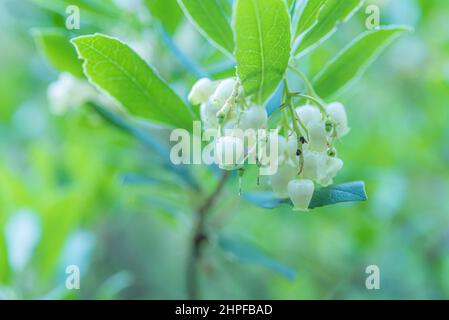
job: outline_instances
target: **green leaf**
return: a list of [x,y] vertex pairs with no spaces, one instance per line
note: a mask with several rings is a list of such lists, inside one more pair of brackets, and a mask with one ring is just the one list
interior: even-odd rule
[[295,38],[310,30],[318,21],[319,14],[327,1],[328,0],[308,0],[303,6],[300,16],[297,23],[297,29],[296,27]]
[[294,280],[296,276],[296,272],[294,270],[278,261],[266,255],[253,245],[247,242],[237,238],[233,237],[226,237],[220,234],[218,241],[219,246],[231,259],[241,263],[251,263],[255,264],[260,265],[278,273],[290,280]]
[[226,14],[226,7],[223,5],[222,0],[177,0],[184,13],[188,18],[198,29],[203,35],[215,45],[224,50],[228,53],[232,53],[234,50],[234,42],[233,33]]
[[357,79],[392,41],[405,32],[411,29],[404,26],[388,26],[375,30],[366,32],[362,34],[347,46],[318,73],[314,80],[314,88],[321,97],[325,98],[333,95],[337,93],[352,82]]
[[159,20],[167,32],[168,31],[171,35],[175,32],[179,25],[182,20],[183,14],[176,0],[145,0],[145,5],[149,8],[151,15]]
[[[331,205],[344,202],[361,201],[366,201],[367,199],[364,182],[360,181],[356,181],[354,182],[344,183],[316,189],[309,206],[310,209]],[[280,199],[275,197],[274,193],[270,192],[254,192],[245,194],[245,199],[250,202],[260,207],[267,209],[273,209],[285,204],[294,207],[290,199]]]
[[362,201],[366,201],[367,197],[364,182],[360,181],[355,181],[357,182],[352,182],[335,185],[318,189],[314,194],[311,201],[309,208],[313,209],[314,208],[345,202]]
[[175,127],[192,130],[193,113],[174,91],[159,77],[155,71],[128,46],[117,39],[99,34],[78,37],[72,40],[78,52],[79,57],[84,60],[84,73],[93,84],[106,91],[117,100],[134,115]]
[[198,191],[199,186],[196,180],[187,167],[173,164],[170,160],[170,151],[168,147],[160,142],[162,141],[168,141],[169,132],[165,132],[164,128],[152,128],[154,127],[140,125],[131,119],[108,109],[100,106],[96,104],[90,103],[89,106],[105,120],[120,129],[129,134],[145,145],[151,150],[155,152],[157,156],[153,158],[153,164],[159,164],[164,168],[178,176],[188,185]]
[[53,67],[59,71],[64,72],[68,72],[76,77],[80,78],[84,77],[82,66],[82,62],[77,57],[76,51],[70,43],[70,39],[65,31],[57,29],[33,29],[32,33],[37,45],[42,52]]
[[290,18],[286,4],[283,0],[237,0],[236,4],[234,20],[234,26],[236,34],[236,46],[237,74],[243,84],[246,96],[253,96],[255,103],[262,105],[271,96],[278,86],[284,75],[287,67],[290,55],[290,42],[291,38],[290,29]]
[[315,26],[300,39],[295,50],[295,55],[304,55],[310,52],[316,48],[335,33],[339,24],[345,22],[350,19],[355,12],[363,5],[364,0],[326,0],[324,5],[319,14],[318,21]]

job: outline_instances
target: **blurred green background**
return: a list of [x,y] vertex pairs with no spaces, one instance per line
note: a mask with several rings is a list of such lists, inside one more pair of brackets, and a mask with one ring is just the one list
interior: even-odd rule
[[[335,182],[362,180],[366,182],[369,201],[317,209],[310,214],[298,214],[286,208],[269,211],[255,207],[238,198],[236,179],[230,182],[211,216],[213,229],[230,239],[248,242],[263,253],[253,259],[235,259],[214,244],[207,246],[201,266],[201,298],[278,299],[362,299],[449,298],[449,32],[449,2],[438,0],[379,0],[367,2],[380,5],[382,23],[408,24],[416,28],[414,33],[403,37],[385,52],[359,81],[339,98],[348,108],[351,133],[338,147],[345,166]],[[185,286],[185,264],[190,242],[193,215],[192,210],[200,201],[169,172],[156,167],[151,150],[105,121],[85,105],[61,115],[53,115],[48,108],[47,86],[59,76],[39,52],[32,35],[32,28],[64,27],[64,12],[56,5],[67,1],[0,0],[0,298],[51,299],[74,298],[103,299],[107,298],[182,299],[187,297]],[[100,32],[116,36],[133,45],[184,97],[202,70],[215,70],[226,75],[230,62],[208,44],[182,16],[179,8],[138,7],[139,1],[112,1],[71,1],[81,4],[81,34]],[[364,29],[365,13],[362,9],[350,22],[342,26],[335,36],[302,62],[307,72],[313,74],[336,52]],[[66,265],[77,264],[81,271],[81,290],[65,289]],[[381,290],[367,290],[365,268],[373,264],[380,267]],[[210,191],[215,175],[205,168],[195,168],[195,174]],[[284,276],[292,270],[297,274],[291,280]],[[256,183],[247,178],[244,185],[249,188]],[[164,180],[163,184],[155,183],[148,176]],[[175,47],[184,52],[180,59]]]

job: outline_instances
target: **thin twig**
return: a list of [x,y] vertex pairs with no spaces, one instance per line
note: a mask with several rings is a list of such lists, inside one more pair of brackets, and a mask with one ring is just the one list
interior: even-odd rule
[[188,296],[190,300],[198,299],[198,287],[197,264],[201,257],[201,247],[207,238],[205,227],[206,218],[207,214],[218,198],[229,176],[230,171],[223,171],[220,179],[214,191],[197,210],[197,220],[192,240],[192,245],[187,266],[186,276]]

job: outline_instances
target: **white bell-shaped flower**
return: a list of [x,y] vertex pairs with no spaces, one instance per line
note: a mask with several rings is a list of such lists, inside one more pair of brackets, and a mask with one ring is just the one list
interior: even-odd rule
[[333,179],[342,168],[343,168],[344,164],[342,160],[338,158],[332,157],[327,157],[325,161],[322,170],[321,168],[319,179],[318,177],[317,182],[323,186],[327,186],[333,183]]
[[214,153],[215,159],[220,168],[224,170],[234,170],[242,166],[244,161],[244,142],[240,138],[233,136],[223,136],[218,138],[215,144]]
[[305,105],[300,107],[296,108],[296,112],[299,118],[306,128],[308,127],[310,123],[319,121],[322,119],[322,115],[320,111],[317,107],[310,105]]
[[57,81],[50,84],[47,91],[51,111],[56,114],[61,114],[71,109],[79,106],[91,100],[95,100],[99,93],[86,81],[76,78],[68,73],[61,73]]
[[239,126],[242,130],[253,129],[255,130],[263,128],[266,126],[268,118],[267,112],[265,108],[261,106],[254,105],[245,110],[241,113],[239,122]]
[[211,128],[215,128],[218,127],[218,120],[216,116],[216,114],[218,110],[218,108],[209,101],[200,105],[200,115],[203,125],[203,127],[207,129]]
[[320,176],[321,173],[324,168],[326,154],[322,152],[311,151],[308,147],[305,147],[303,151],[304,159],[302,174],[303,179],[317,180]]
[[289,164],[284,164],[279,166],[277,172],[273,175],[269,177],[269,182],[276,197],[284,199],[289,197],[288,190],[288,185],[290,180],[294,179],[297,173],[297,168]]
[[195,83],[190,92],[188,96],[188,100],[194,105],[203,104],[201,103],[206,103],[214,92],[217,86],[214,82],[207,78],[202,78]]
[[212,104],[214,104],[219,110],[225,104],[226,100],[230,98],[233,92],[235,85],[235,79],[231,78],[221,81],[220,83],[213,94],[210,99]]
[[321,121],[314,121],[308,124],[307,128],[308,130],[308,135],[309,139],[308,144],[311,151],[315,151],[320,152],[326,151],[328,146],[327,135],[325,124],[325,122],[320,120]]
[[296,179],[290,181],[288,185],[288,194],[294,206],[293,211],[308,211],[309,207],[314,191],[314,184],[312,180],[304,179]]
[[342,103],[336,102],[332,102],[334,103],[331,103],[326,106],[326,110],[329,115],[331,118],[331,120],[335,122],[336,127],[335,127],[338,139],[339,138],[340,138],[347,134],[349,131],[347,115],[346,111]]

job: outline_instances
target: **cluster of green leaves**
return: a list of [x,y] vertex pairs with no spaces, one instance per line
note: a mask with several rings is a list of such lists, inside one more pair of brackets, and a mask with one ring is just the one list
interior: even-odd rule
[[[440,23],[449,9],[449,2],[437,0],[378,1],[366,0],[379,5],[383,23],[395,23],[397,19],[417,27],[419,32],[409,36],[380,60],[358,84],[355,91],[338,99],[348,107],[352,130],[339,151],[348,164],[339,176],[339,181],[351,181],[361,177],[366,178],[371,201],[358,205],[335,206],[319,209],[320,216],[295,215],[287,208],[264,210],[237,200],[232,188],[216,207],[219,215],[225,209],[234,213],[223,229],[228,236],[216,243],[235,261],[262,265],[280,272],[289,270],[253,251],[261,249],[299,271],[295,281],[286,281],[256,266],[235,266],[225,259],[212,263],[211,283],[204,283],[204,297],[306,299],[372,298],[372,293],[365,290],[351,277],[370,261],[377,261],[392,283],[379,292],[381,298],[425,298],[449,296],[449,257],[444,240],[449,215],[447,151],[448,79],[445,67],[448,54],[448,37]],[[65,270],[45,267],[60,251],[54,243],[62,241],[81,225],[93,231],[99,240],[87,274],[82,277],[81,297],[86,292],[92,298],[98,283],[118,270],[128,270],[139,279],[138,285],[121,294],[121,298],[183,298],[183,256],[178,253],[187,243],[189,234],[183,223],[191,218],[191,203],[185,193],[186,188],[177,182],[178,188],[162,188],[158,178],[170,178],[159,162],[149,169],[148,164],[159,157],[153,153],[148,157],[149,148],[155,148],[155,132],[149,133],[136,127],[132,117],[114,116],[110,123],[122,128],[146,144],[139,146],[96,117],[88,107],[73,110],[63,118],[51,116],[47,111],[43,91],[54,73],[38,64],[27,33],[30,26],[60,28],[49,30],[64,36],[59,43],[50,46],[64,69],[66,56],[73,57],[80,77],[85,77],[70,38],[96,32],[118,36],[122,41],[136,40],[137,31],[123,20],[120,10],[111,16],[99,7],[87,13],[81,5],[81,30],[66,31],[64,27],[64,6],[55,7],[53,3],[93,5],[100,2],[107,4],[118,1],[60,0],[31,0],[27,1],[7,1],[7,6],[0,13],[0,40],[2,51],[0,82],[0,147],[1,151],[0,212],[0,297],[39,297],[57,284],[64,283],[58,276]],[[185,46],[186,18],[177,0],[145,0],[153,18],[149,24],[158,24],[166,30],[167,39],[151,34],[149,41],[157,59],[147,61],[183,96],[193,80],[205,74],[217,79],[235,75],[235,61],[202,40],[200,34],[194,34],[195,52]],[[19,208],[29,208],[42,218],[43,233],[53,232],[62,226],[64,230],[56,238],[45,236],[45,245],[36,252],[27,268],[18,274],[9,266],[8,240],[4,230]],[[327,89],[319,89],[315,78],[328,62],[328,57],[336,55],[364,25],[363,6],[347,25],[338,24],[335,34],[320,46],[301,53],[293,58],[310,78],[322,97],[327,99]],[[30,126],[24,129],[23,117],[30,109],[30,103],[39,108],[38,116],[45,116],[47,131],[28,137]],[[198,74],[188,70],[177,54],[167,46],[170,39],[198,67]],[[213,187],[214,177],[206,167],[198,168],[194,172],[206,191]],[[68,176],[81,185],[69,193],[58,184],[38,182],[54,179],[65,184]],[[122,177],[120,188],[110,199],[99,200],[116,181],[117,173]],[[82,190],[90,194],[94,188],[98,196],[83,205],[76,195]],[[255,184],[249,169],[245,174],[244,190],[251,190]],[[66,228],[66,208],[76,207],[77,220],[68,212],[71,228]],[[291,9],[293,0],[287,0],[291,16],[298,20],[303,8]],[[99,174],[105,164],[120,172]],[[51,158],[48,167],[45,159],[34,154],[40,150]],[[235,239],[241,237],[254,244],[250,252],[247,244]],[[230,5],[223,9],[232,26]],[[215,71],[226,65],[228,70],[217,77]],[[30,5],[39,1],[49,12]],[[411,144],[414,148],[413,157],[405,157]],[[315,24],[313,13],[305,29]],[[38,285],[30,286],[30,279],[40,280]],[[62,159],[71,159],[69,170]],[[66,149],[76,147],[78,156]],[[156,269],[147,267],[158,260]],[[166,212],[158,209],[167,203]],[[280,105],[269,101],[270,108]],[[38,117],[32,123],[41,124]],[[94,107],[101,112],[109,111]]]
[[[338,27],[349,20],[363,5],[364,0],[317,0],[299,1],[271,0],[235,0],[231,6],[229,0],[153,0],[146,3],[151,14],[171,37],[179,27],[184,15],[210,44],[235,63],[235,75],[241,80],[246,96],[259,105],[266,105],[289,71],[289,64],[294,64],[315,50],[338,31]],[[129,115],[170,128],[180,127],[191,131],[192,121],[198,118],[193,110],[160,75],[156,69],[145,61],[125,43],[117,38],[98,33],[72,37],[62,30],[39,29],[34,34],[37,42],[42,51],[56,69],[87,80],[99,89],[106,92],[117,100],[128,111]],[[335,54],[311,80],[316,93],[324,100],[334,97],[361,75],[389,43],[409,28],[403,26],[383,26],[376,29],[363,32],[343,49]],[[363,182],[354,182],[316,190],[310,208],[342,202],[367,200]],[[94,106],[101,115],[148,145],[160,151],[151,135],[141,129],[126,116],[112,112],[98,106]],[[291,202],[276,200],[271,193],[250,193],[245,197],[252,203],[265,208],[274,208]],[[191,185],[197,184],[188,169],[182,169],[179,175]],[[169,165],[167,158],[165,164],[173,171],[180,170]],[[228,249],[235,247],[223,240]],[[261,260],[261,255],[254,254],[255,260]],[[66,3],[62,1],[54,1],[60,5]]]
[[[232,11],[228,1],[224,0],[203,1],[199,0],[171,0],[168,5],[174,8],[174,13],[182,11],[206,39],[225,54],[234,58],[236,63],[236,74],[242,82],[245,94],[258,104],[264,105],[273,94],[288,71],[288,66],[314,50],[336,32],[340,24],[349,20],[353,14],[362,7],[364,0],[350,0],[346,1],[326,0],[293,1],[288,3],[283,0],[236,0]],[[35,36],[43,51],[56,68],[73,74],[78,77],[84,76],[94,85],[114,97],[129,111],[131,115],[171,127],[181,127],[191,131],[191,122],[197,118],[190,108],[158,74],[156,70],[150,66],[126,44],[115,38],[101,34],[84,35],[70,40],[78,52],[78,57],[83,60],[83,73],[66,36],[60,32],[52,30],[37,30]],[[313,79],[312,83],[317,93],[324,99],[334,96],[356,79],[367,68],[389,43],[409,28],[402,26],[384,26],[363,33],[334,56]],[[146,1],[149,9],[155,18],[159,19],[166,30],[173,34],[179,25],[180,17],[175,13],[170,20],[161,8],[166,8],[162,1]]]

